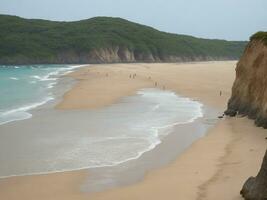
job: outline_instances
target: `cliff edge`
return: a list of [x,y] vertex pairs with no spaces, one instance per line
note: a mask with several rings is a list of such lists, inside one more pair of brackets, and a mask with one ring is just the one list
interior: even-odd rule
[[[267,43],[265,37],[257,37],[257,34],[263,34],[260,32],[251,37],[251,40],[247,46],[237,65],[236,70],[236,78],[232,90],[232,95],[228,103],[228,107],[225,113],[226,115],[235,116],[235,114],[246,115],[250,118],[255,120],[256,125],[262,127],[267,128]],[[267,31],[266,33],[265,33],[267,38]]]
[[[228,107],[224,114],[231,116],[240,115],[247,116],[250,118],[255,120],[255,124],[264,128],[267,128],[267,32],[259,32],[252,36],[252,37],[236,67],[236,79],[233,86],[232,91],[232,95],[228,103]],[[256,177],[250,177],[245,183],[241,191],[241,195],[247,200],[267,200],[267,151],[266,153],[260,171]]]

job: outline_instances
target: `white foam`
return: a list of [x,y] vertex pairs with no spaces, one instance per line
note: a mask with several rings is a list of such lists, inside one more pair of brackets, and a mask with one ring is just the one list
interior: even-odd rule
[[18,78],[14,77],[10,77],[11,80],[20,80]]
[[48,78],[55,72],[53,72],[49,74],[44,76],[33,75],[29,77],[36,79],[40,81],[48,81],[57,80],[57,78]]
[[32,117],[32,114],[31,114],[25,111],[27,111],[36,108],[54,99],[53,97],[47,97],[46,99],[40,102],[35,103],[28,105],[23,106],[18,108],[3,112],[0,112],[0,125],[8,123],[14,121],[22,120],[27,119]]
[[[0,112],[0,125],[14,121],[16,121],[30,118],[32,115],[26,111],[33,109],[37,107],[46,103],[55,98],[53,98],[50,93],[49,96],[43,100],[44,101],[34,103],[29,105],[25,105],[15,109],[9,110],[4,112]],[[64,66],[56,68],[52,68],[53,71],[47,74],[42,76],[40,75],[33,75],[29,76],[34,80],[29,80],[30,85],[31,84],[36,84],[38,81],[47,82],[47,89],[52,89],[57,83],[58,78],[62,75],[66,74],[73,71],[75,69],[86,66],[87,65],[75,65],[71,66]],[[18,81],[20,79],[16,77],[9,77],[9,79]],[[50,70],[52,69],[46,68],[45,67],[45,71]],[[31,66],[31,69],[36,69],[36,67]],[[15,69],[19,68],[21,67],[15,66],[14,67]],[[9,67],[7,66],[2,66],[5,67]]]
[[[159,140],[155,141],[157,142],[151,143],[144,151],[140,151],[135,155],[137,156],[127,158],[127,159],[122,160],[115,162],[117,161],[110,162],[110,164],[105,164],[99,163],[96,165],[92,165],[83,167],[69,168],[64,168],[60,170],[44,171],[40,172],[30,173],[17,174],[5,176],[0,176],[0,179],[8,178],[13,177],[19,177],[23,176],[36,175],[51,174],[63,172],[69,172],[79,170],[89,169],[96,168],[109,167],[113,167],[129,161],[138,159],[139,158],[146,152],[150,151],[156,147],[157,145],[161,143],[161,141]],[[126,137],[122,138],[108,138],[102,139],[102,141],[109,140],[128,139],[132,138],[130,137]],[[96,162],[97,164],[97,161]]]
[[77,69],[83,67],[88,66],[90,65],[86,64],[84,65],[80,65],[70,66],[69,69],[62,75],[65,75],[74,71],[74,69]]
[[51,82],[53,83],[49,83],[47,87],[49,89],[53,88],[57,83],[58,82]]
[[75,66],[62,67],[56,68],[55,71],[51,72],[46,75],[43,76],[33,75],[29,77],[36,79],[40,81],[53,81],[57,80],[60,75],[65,75],[71,72],[73,72],[73,70],[81,67],[88,66],[86,65],[73,65]]
[[[32,117],[32,114],[25,112],[19,112],[15,113],[11,113],[7,115],[1,116],[1,113],[0,116],[0,125],[6,124],[12,122],[22,120],[28,119]],[[2,118],[4,119],[1,119]]]
[[[60,172],[92,168],[109,167],[116,166],[129,161],[137,159],[146,152],[150,151],[160,144],[163,138],[172,132],[173,128],[180,124],[190,123],[198,118],[203,116],[202,109],[202,104],[187,98],[177,96],[174,92],[168,91],[160,91],[152,89],[146,89],[137,92],[138,96],[128,97],[120,104],[116,104],[106,109],[101,118],[105,117],[107,113],[112,113],[114,120],[109,121],[114,127],[107,132],[114,130],[116,133],[113,137],[101,132],[96,132],[97,137],[90,137],[83,139],[78,136],[77,141],[72,139],[67,142],[67,147],[60,150],[54,148],[53,153],[57,156],[39,158],[39,160],[44,159],[44,163],[40,162],[36,168],[32,168],[28,166],[26,171],[21,171],[16,175],[10,176],[18,176],[38,174],[46,174]],[[130,112],[127,116],[133,116],[126,120],[126,126],[122,127],[124,118],[120,113]],[[116,131],[118,128],[123,129],[122,133]],[[34,173],[24,173],[29,171]],[[58,142],[61,144],[61,138]],[[71,127],[68,131],[72,131]],[[92,149],[88,150],[89,146]],[[52,137],[53,143],[55,141]],[[64,138],[62,144],[64,144]],[[123,154],[118,153],[123,152]]]
[[[178,125],[186,124],[191,123],[197,119],[203,117],[203,113],[202,109],[203,105],[199,102],[193,101],[189,98],[182,97],[178,97],[174,92],[168,91],[164,91],[166,95],[167,94],[180,100],[180,102],[184,102],[185,104],[189,103],[193,103],[196,107],[194,111],[195,114],[190,118],[186,120],[182,121],[178,121],[163,125],[164,126],[154,126],[150,127],[148,137],[143,138],[141,139],[147,140],[150,144],[147,148],[138,151],[136,155],[123,160],[115,161],[111,162],[111,164],[106,164],[100,163],[97,165],[92,165],[85,167],[76,169],[74,170],[93,168],[109,167],[116,166],[123,163],[140,158],[143,154],[153,149],[157,146],[162,142],[161,138],[172,132],[173,128]],[[138,90],[137,94],[143,96],[148,96],[154,98],[155,96],[153,95],[160,95],[154,93],[154,89],[144,89],[139,91]],[[157,104],[151,108],[153,112],[157,112],[161,105]],[[102,141],[107,140],[115,140],[122,139],[122,137],[118,137],[112,138],[108,137],[103,139],[102,140]],[[131,137],[124,137],[124,139],[132,139],[136,138],[140,139],[141,138]],[[97,142],[101,142],[101,140],[97,140]],[[163,93],[163,90],[159,92]]]

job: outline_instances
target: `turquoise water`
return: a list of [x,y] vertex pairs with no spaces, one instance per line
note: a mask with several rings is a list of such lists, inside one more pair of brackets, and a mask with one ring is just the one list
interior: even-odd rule
[[59,76],[70,71],[79,66],[61,65],[35,65],[13,66],[6,66],[0,65],[0,125],[6,123],[18,120],[26,119],[31,117],[31,114],[26,111],[41,105],[53,99],[52,89],[56,83]]

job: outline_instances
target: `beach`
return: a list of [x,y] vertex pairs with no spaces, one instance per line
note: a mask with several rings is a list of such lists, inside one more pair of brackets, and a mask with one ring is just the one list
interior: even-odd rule
[[[135,95],[137,91],[147,88],[155,88],[172,91],[179,95],[198,101],[214,110],[218,116],[213,116],[212,126],[208,128],[205,136],[199,139],[173,159],[167,161],[145,170],[144,177],[139,175],[137,180],[115,185],[109,189],[98,192],[88,192],[86,185],[92,173],[89,169],[40,175],[23,176],[0,179],[0,198],[8,200],[19,199],[25,200],[38,199],[78,199],[112,199],[184,199],[188,200],[203,199],[241,199],[239,192],[245,180],[250,176],[254,176],[258,172],[266,147],[266,134],[264,129],[255,127],[252,121],[241,117],[216,119],[226,108],[227,102],[231,94],[231,89],[235,76],[235,61],[221,61],[216,62],[181,63],[173,64],[162,63],[156,64],[121,64],[91,65],[87,67],[83,67],[67,75],[77,81],[73,87],[65,93],[61,101],[54,108],[59,112],[70,112],[80,110],[95,110],[117,104],[123,98]],[[164,151],[156,150],[153,155],[155,160],[161,160],[171,149],[166,148]],[[195,130],[191,127],[184,127],[185,132]],[[172,142],[173,147],[176,143]]]

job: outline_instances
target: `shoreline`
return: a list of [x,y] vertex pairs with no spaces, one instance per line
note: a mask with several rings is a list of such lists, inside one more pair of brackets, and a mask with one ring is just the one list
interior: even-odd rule
[[[135,184],[137,184],[141,181],[143,181],[147,173],[167,166],[174,162],[178,156],[179,156],[197,140],[205,136],[206,132],[211,129],[215,122],[208,123],[209,120],[216,120],[217,113],[215,110],[205,107],[205,111],[204,116],[197,119],[192,122],[181,124],[175,125],[167,136],[162,139],[160,143],[152,149],[143,153],[141,156],[136,159],[132,159],[115,166],[109,167],[89,168],[90,175],[85,182],[82,187],[82,191],[89,195],[93,195],[97,192],[104,192],[107,190],[128,186]],[[158,159],[158,155],[165,155],[164,158]],[[195,134],[189,135],[184,135],[191,132]],[[175,148],[177,144],[179,144],[179,148]],[[109,181],[105,183],[107,176]],[[192,137],[192,135],[199,135],[196,137]],[[180,140],[182,140],[183,144],[179,143]],[[181,137],[182,134],[185,137]]]
[[[226,63],[225,70],[230,70],[226,73],[234,73],[228,68],[234,63],[230,61],[228,62],[197,63],[191,64],[166,64],[167,69],[162,67],[164,64],[120,64],[106,65],[101,69],[98,64],[89,70],[91,74],[84,77],[84,69],[78,70],[70,75],[76,77],[80,81],[74,85],[73,89],[63,96],[67,102],[74,102],[72,105],[68,104],[61,104],[57,109],[71,109],[69,110],[103,107],[111,102],[116,103],[121,97],[121,93],[130,95],[132,91],[147,85],[153,85],[154,81],[158,81],[160,85],[186,96],[204,103],[221,111],[223,109],[230,92],[229,86],[234,76],[232,75],[229,80],[218,84],[219,81],[224,79],[221,75],[216,77],[215,71],[220,69],[212,69],[212,65],[222,65]],[[208,131],[208,135],[197,141],[170,164],[162,168],[153,170],[148,172],[142,181],[129,186],[124,186],[98,193],[94,193],[91,197],[93,199],[116,199],[126,197],[129,199],[147,199],[151,198],[158,199],[164,199],[158,192],[164,191],[164,198],[171,198],[173,194],[176,198],[191,199],[195,199],[199,195],[198,199],[208,199],[210,195],[219,188],[209,191],[210,187],[209,183],[220,180],[216,175],[218,171],[218,163],[222,163],[229,158],[229,154],[225,154],[225,147],[237,140],[229,129],[227,123],[236,126],[235,122],[242,127],[246,124],[249,124],[249,128],[259,133],[255,138],[259,140],[263,135],[263,131],[253,128],[249,121],[244,119],[238,120],[227,118],[221,121]],[[112,82],[116,86],[120,86],[120,90],[112,90],[113,98],[107,98],[100,102],[88,102],[88,96],[84,94],[79,95],[78,100],[72,97],[76,94],[77,88],[81,90],[93,81],[94,85],[90,86],[92,91],[96,85],[99,87],[99,76],[95,78],[92,74],[96,76],[98,68],[102,74],[108,73],[112,77],[112,72],[122,74]],[[136,73],[138,67],[138,85],[133,84],[126,88],[121,87],[125,82],[126,73],[127,75],[127,82],[129,73]],[[77,199],[84,199],[89,196],[86,192],[80,192],[77,182],[71,186],[73,194],[68,193],[70,197],[74,194]],[[261,143],[260,147],[258,147],[257,158],[253,168],[253,174],[256,170],[257,162],[261,162],[259,151],[263,151],[263,144]],[[193,160],[203,153],[205,156],[204,162],[199,163]],[[26,177],[19,181],[23,183],[23,179],[36,179],[31,182],[36,184],[35,180],[47,175],[40,175],[42,176]],[[217,91],[214,95],[214,88],[219,92],[221,88],[223,92],[223,97],[218,97]],[[196,65],[200,68],[200,74],[194,72]],[[207,145],[214,148],[214,152],[208,152]],[[63,198],[62,194],[57,194],[57,198],[50,197],[52,199],[59,199]],[[80,180],[80,185],[85,181],[86,176],[82,176]],[[168,188],[169,181],[179,181],[172,185]],[[196,176],[194,166],[198,166],[199,169]],[[3,184],[0,179],[0,197],[2,193],[1,188]],[[147,79],[149,75],[153,76],[153,81]],[[109,81],[104,80],[102,85],[106,85]],[[178,180],[174,180],[174,174],[179,177]],[[52,180],[56,180],[54,176],[48,176]],[[154,195],[149,191],[156,189]],[[121,84],[115,83],[121,78]],[[187,179],[191,184],[185,184]],[[96,96],[100,94],[95,93],[90,93]],[[139,72],[143,75],[139,79]],[[176,80],[176,76],[179,76],[179,81]],[[225,166],[223,170],[219,169],[220,172],[224,172]],[[251,136],[248,132],[245,136]],[[178,186],[179,184],[181,189],[177,190]],[[79,99],[83,100],[87,102],[81,102]],[[221,132],[225,130],[227,134]],[[55,174],[55,176],[60,176],[60,174]],[[183,180],[183,184],[178,182]],[[207,71],[211,73],[206,75]],[[215,86],[209,84],[211,83],[215,84]],[[74,192],[73,187],[77,189]],[[31,194],[28,194],[28,200]],[[136,194],[137,190],[140,195]],[[192,183],[193,179],[196,182]],[[188,85],[187,83],[193,81]],[[72,172],[74,174],[79,172]],[[215,75],[215,77],[210,76]]]
[[[66,76],[68,75],[67,74],[71,73],[75,70],[79,70],[79,68],[83,68],[89,65],[57,65],[57,69],[56,67],[54,71],[52,71],[45,75],[40,76],[38,75],[33,75],[29,77],[31,78],[33,77],[38,80],[34,80],[33,82],[40,81],[54,81],[46,84],[46,86],[49,91],[47,91],[47,96],[43,96],[39,99],[31,102],[29,103],[24,102],[24,103],[18,106],[9,109],[2,112],[3,115],[15,114],[19,112],[23,113],[24,117],[20,116],[21,117],[14,116],[7,121],[0,122],[0,125],[2,125],[14,122],[14,123],[18,121],[30,119],[32,116],[31,112],[39,108],[45,107],[48,105],[52,104],[56,104],[60,101],[61,101],[64,93],[71,89],[71,87],[75,84],[68,80],[66,80],[71,78]],[[8,77],[13,80],[17,80],[19,79],[12,77]],[[12,66],[19,70],[20,67]],[[65,82],[64,86],[61,82]],[[24,65],[21,67],[25,67]],[[39,65],[35,66],[39,67]]]
[[[164,137],[159,144],[157,144],[151,149],[145,151],[136,157],[130,158],[126,160],[119,163],[113,164],[115,165],[97,166],[93,166],[83,167],[75,169],[63,169],[58,171],[44,172],[31,173],[27,174],[15,175],[2,176],[0,179],[28,176],[45,175],[53,174],[57,173],[61,173],[77,171],[96,169],[103,168],[115,167],[119,165],[123,165],[124,163],[133,161],[138,159],[145,154],[149,152],[155,150],[153,149],[158,148],[157,146],[164,142],[165,142],[166,138]],[[207,128],[213,124],[213,122],[211,123],[207,123],[201,124],[205,121],[205,119],[211,119],[216,120],[217,112],[214,110],[202,105],[201,107],[202,112],[201,116],[194,117],[193,119],[186,122],[179,122],[169,125],[167,125],[167,127],[171,127],[171,133],[166,136],[167,138],[174,133],[173,129],[177,129],[178,130],[182,128],[180,127],[187,126],[194,127],[196,123],[200,124],[203,126],[207,126]],[[35,114],[39,115],[43,115],[41,111],[33,110],[34,116]],[[45,104],[45,109],[50,109],[47,107],[51,107],[53,105],[49,105]],[[50,111],[48,115],[55,114],[54,110],[53,112]],[[204,133],[199,134],[203,136]],[[13,126],[15,125],[11,125],[9,126]],[[192,140],[196,140],[194,139],[192,138]],[[54,101],[53,104],[55,103]],[[118,102],[121,103],[123,102]],[[47,117],[49,116],[44,116]],[[5,125],[8,126],[10,125]]]
[[[165,143],[166,138],[162,138],[160,143],[155,145],[152,149],[146,150],[136,157],[131,158],[112,165],[102,166],[95,166],[97,167],[89,166],[72,169],[65,169],[54,171],[48,172],[50,171],[38,172],[30,172],[25,174],[21,174],[4,176],[0,177],[0,179],[11,178],[22,178],[25,176],[49,175],[53,175],[57,173],[63,173],[77,171],[86,170],[93,171],[91,170],[97,171],[101,170],[105,168],[116,167],[120,165],[125,165],[125,163],[133,162],[135,166],[136,159],[137,160],[144,156],[143,155],[153,151],[151,154],[154,156],[150,156],[152,161],[156,163],[145,167],[148,169],[152,168],[156,168],[157,162],[155,162],[153,158],[155,156],[154,149],[158,147],[161,143]],[[28,121],[21,121],[20,124],[26,124],[24,125],[17,125],[16,123],[8,125],[3,126],[0,130],[4,132],[9,132],[9,134],[16,132],[25,128],[26,127],[34,126],[40,121],[44,118],[48,119],[51,115],[55,117],[51,119],[60,119],[59,111],[53,109],[54,102],[51,103],[34,110],[32,113],[34,117]],[[186,122],[176,123],[172,127],[170,132],[166,137],[169,138],[173,133],[173,129],[181,130],[185,129],[184,131],[189,128],[182,128],[184,127],[192,127],[201,126],[206,126],[210,126],[209,124],[205,125],[202,124],[203,118],[203,114],[207,115],[206,113],[207,109],[202,108],[202,117],[198,116],[196,120],[195,116],[193,119]],[[188,135],[187,141],[188,145],[195,140],[195,136]],[[78,118],[85,117],[82,113],[82,111],[75,111],[78,115],[77,116]],[[195,129],[195,135],[203,135],[205,131],[199,131]],[[136,175],[141,178],[143,169],[140,169]],[[117,103],[123,103],[123,101],[130,97],[126,97],[122,99]],[[69,114],[75,112],[73,111],[65,111],[64,115],[68,113]],[[170,156],[166,156],[170,159],[174,159],[174,156]],[[208,114],[212,117],[212,115],[216,117],[217,114]],[[78,126],[77,121],[71,121]],[[174,146],[175,145],[172,141],[169,145]],[[166,164],[169,161],[162,162]],[[59,125],[62,125],[59,120]],[[178,144],[180,142],[176,139]],[[61,90],[63,88],[57,88]],[[207,113],[211,113],[209,110]],[[212,113],[215,113],[213,110]],[[180,152],[181,150],[177,151]],[[131,182],[133,181],[128,181]]]
[[[237,61],[227,60],[229,61],[212,61],[177,63],[130,63],[108,64],[99,64],[91,65],[66,75],[74,80],[78,80],[73,86],[73,88],[63,94],[63,101],[59,102],[55,107],[56,109],[63,110],[92,109],[101,108],[116,103],[121,97],[134,95],[135,91],[145,88],[156,88],[169,90],[174,92],[179,95],[187,97],[193,100],[198,100],[202,103],[209,106],[221,109],[225,109],[231,91],[231,87],[229,83],[224,83],[224,77],[217,75],[221,71],[217,67],[211,68],[212,65],[225,68],[233,67],[231,77],[227,77],[227,81],[233,81],[234,77],[234,69]],[[136,82],[129,82],[129,76],[137,73],[138,70],[141,74],[137,74],[137,79],[132,80]],[[207,85],[216,83],[216,87],[221,86],[215,94],[213,88]],[[181,81],[175,80],[175,76],[177,72],[181,72],[177,76],[182,79]],[[206,96],[203,91],[211,93],[212,91],[212,96]],[[201,72],[200,74],[193,68],[200,67]],[[208,74],[210,70],[216,76],[212,77]],[[111,88],[103,86],[105,84],[109,85],[111,83],[113,84]],[[204,87],[200,87],[200,92],[197,87],[201,84],[204,84]],[[109,78],[113,75],[112,79],[114,82],[104,78]],[[88,94],[81,92],[84,90],[89,90]],[[169,72],[164,66],[172,68]],[[182,82],[182,88],[179,87],[179,82]],[[219,96],[220,88],[222,92],[222,96]],[[90,96],[94,95],[94,99],[91,100]],[[102,95],[100,94],[105,92],[109,94]],[[96,91],[101,88],[101,93]],[[191,82],[188,86],[184,84]],[[203,76],[200,80],[198,76]],[[154,86],[157,81],[157,87]],[[190,80],[186,80],[187,76]],[[194,81],[193,86],[191,81]],[[224,88],[226,84],[228,87]],[[215,82],[220,82],[219,84]]]

